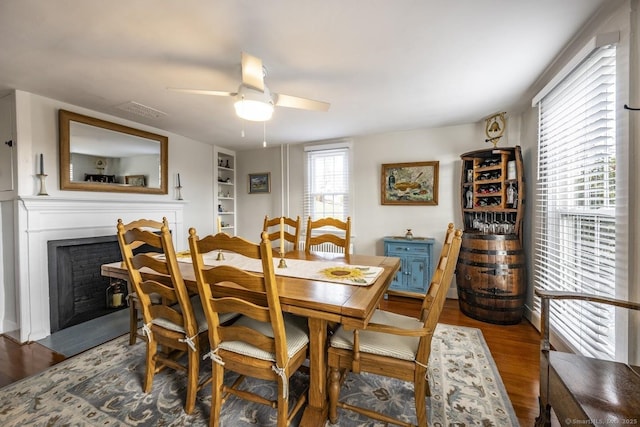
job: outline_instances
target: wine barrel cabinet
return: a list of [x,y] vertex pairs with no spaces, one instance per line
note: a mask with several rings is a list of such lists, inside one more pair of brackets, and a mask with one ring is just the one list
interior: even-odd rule
[[518,238],[513,234],[506,235],[469,233],[463,235],[464,252],[460,252],[457,268],[457,280],[459,304],[462,312],[472,318],[497,324],[518,324],[522,318],[526,298],[525,277],[525,263],[524,254]]
[[520,146],[473,151],[462,155],[461,199],[464,233],[456,273],[456,279],[460,309],[465,315],[479,320],[497,324],[517,324],[522,320],[527,291],[525,255],[521,237],[524,196],[524,178]]

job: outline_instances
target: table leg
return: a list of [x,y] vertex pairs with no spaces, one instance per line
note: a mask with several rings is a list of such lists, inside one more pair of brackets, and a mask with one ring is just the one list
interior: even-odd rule
[[308,400],[308,404],[305,410],[301,421],[300,426],[304,427],[311,426],[324,426],[327,419],[328,411],[327,397],[326,356],[325,348],[327,335],[327,321],[322,319],[308,318],[310,345],[310,382]]

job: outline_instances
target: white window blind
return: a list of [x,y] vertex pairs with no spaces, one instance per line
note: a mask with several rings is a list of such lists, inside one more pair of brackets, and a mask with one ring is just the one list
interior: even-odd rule
[[337,143],[335,144],[313,145],[305,147],[306,157],[306,176],[304,202],[304,214],[307,219],[310,215],[313,220],[325,217],[332,217],[345,221],[350,214],[350,143]]
[[[542,289],[591,293],[604,296],[615,297],[617,247],[616,242],[616,49],[613,44],[596,49],[539,102],[539,129],[537,201],[536,209],[537,225],[535,240],[535,285]],[[587,302],[556,301],[552,301],[551,318],[553,328],[564,342],[575,351],[588,356],[615,359],[615,328],[613,308]],[[539,298],[534,309],[539,310]]]

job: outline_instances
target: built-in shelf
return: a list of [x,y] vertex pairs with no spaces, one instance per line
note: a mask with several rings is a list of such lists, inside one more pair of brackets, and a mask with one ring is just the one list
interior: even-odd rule
[[214,199],[215,203],[214,222],[214,230],[220,225],[221,230],[233,235],[237,234],[236,223],[236,192],[235,188],[236,176],[236,163],[235,152],[216,146],[214,149],[214,157],[216,176],[214,180]]

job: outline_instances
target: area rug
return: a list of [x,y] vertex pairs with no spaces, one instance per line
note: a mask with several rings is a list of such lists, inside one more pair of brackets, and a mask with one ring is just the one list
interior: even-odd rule
[[[141,342],[129,347],[127,336],[123,336],[58,364],[41,373],[0,389],[0,418],[4,427],[15,426],[208,426],[211,388],[207,387],[199,392],[195,411],[189,416],[182,410],[185,387],[184,377],[168,370],[155,375],[152,393],[144,394],[141,389],[144,367],[145,344]],[[479,329],[439,324],[433,339],[429,373],[429,379],[432,395],[427,401],[430,427],[465,426],[501,427],[519,426],[495,364]],[[387,413],[415,423],[412,384],[372,375],[351,375],[343,385],[341,399],[383,410]],[[224,405],[221,426],[275,426],[275,410],[231,397]],[[385,425],[349,411],[340,410],[338,426],[344,427],[385,426]],[[243,386],[259,390],[268,396],[276,392],[270,383],[257,380],[246,380]],[[296,372],[290,385],[290,393],[297,398],[309,377]],[[209,363],[203,363],[203,376],[210,367]],[[230,374],[225,380],[230,382],[235,378]]]

